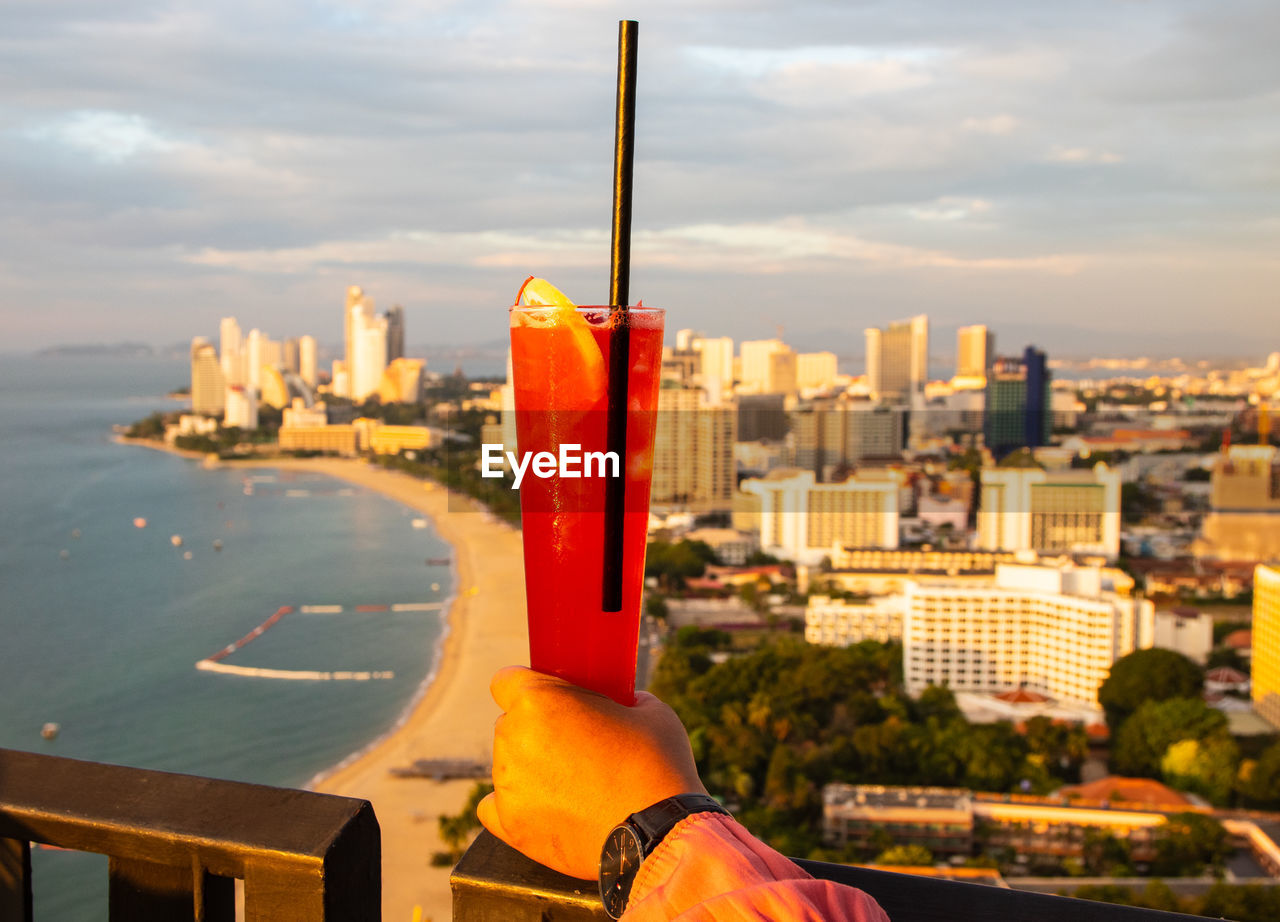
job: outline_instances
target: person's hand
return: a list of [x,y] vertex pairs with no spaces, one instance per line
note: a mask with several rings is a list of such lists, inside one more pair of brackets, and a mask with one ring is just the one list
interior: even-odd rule
[[598,876],[600,851],[610,830],[632,813],[681,793],[706,793],[695,766],[687,735],[676,714],[656,697],[639,691],[634,707],[624,707],[605,696],[523,667],[511,666],[498,671],[490,684],[493,698],[504,712],[495,723],[493,775],[495,791],[479,803],[478,818],[489,831],[537,862],[574,877],[592,880]]

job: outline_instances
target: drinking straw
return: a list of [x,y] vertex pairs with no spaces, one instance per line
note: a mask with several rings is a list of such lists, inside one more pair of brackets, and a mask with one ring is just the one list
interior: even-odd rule
[[620,460],[618,474],[606,480],[605,497],[602,612],[620,612],[622,607],[623,533],[625,505],[625,481],[629,354],[629,319],[628,315],[630,242],[638,22],[624,20],[619,22],[610,286],[609,302],[612,314],[607,411],[607,450]]

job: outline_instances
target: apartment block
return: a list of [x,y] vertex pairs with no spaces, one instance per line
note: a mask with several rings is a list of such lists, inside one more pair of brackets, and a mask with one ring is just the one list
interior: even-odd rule
[[1090,470],[1047,471],[1039,468],[988,468],[981,471],[981,500],[977,519],[979,548],[992,550],[1033,550],[1043,553],[1077,553],[1100,554],[1114,560],[1120,549],[1121,473],[1100,463]]
[[1252,636],[1252,698],[1255,711],[1280,730],[1280,564],[1258,565],[1254,575],[1254,589]]

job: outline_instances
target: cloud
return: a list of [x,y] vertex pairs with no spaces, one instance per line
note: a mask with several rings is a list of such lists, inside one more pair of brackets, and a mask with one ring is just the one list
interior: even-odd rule
[[149,120],[135,113],[89,110],[80,110],[70,112],[32,126],[21,132],[22,136],[35,142],[49,142],[107,163],[119,163],[141,155],[169,153],[177,147],[176,142],[157,131]]
[[967,117],[960,123],[963,131],[1000,136],[1012,134],[1018,126],[1018,119],[1012,115],[1006,113],[992,116],[980,117]]
[[1046,159],[1051,162],[1069,164],[1115,164],[1123,162],[1124,158],[1120,155],[1107,150],[1098,150],[1085,147],[1069,147],[1057,146],[1048,154]]

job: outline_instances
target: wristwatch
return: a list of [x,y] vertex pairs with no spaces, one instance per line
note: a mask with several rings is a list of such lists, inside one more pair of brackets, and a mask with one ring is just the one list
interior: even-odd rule
[[642,862],[681,820],[691,815],[708,812],[731,814],[709,795],[690,793],[668,798],[631,815],[611,831],[602,849],[600,862],[599,889],[604,908],[611,919],[618,920],[626,908],[633,884]]

